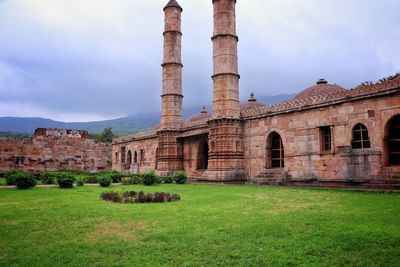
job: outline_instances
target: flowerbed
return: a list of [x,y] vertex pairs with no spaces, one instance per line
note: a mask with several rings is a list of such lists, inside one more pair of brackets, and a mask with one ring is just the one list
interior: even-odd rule
[[100,197],[102,199],[106,201],[114,202],[119,203],[158,203],[178,201],[182,199],[179,194],[173,194],[162,192],[157,192],[153,194],[147,194],[142,191],[138,192],[133,191],[129,191],[122,193],[112,191],[110,192],[103,192]]

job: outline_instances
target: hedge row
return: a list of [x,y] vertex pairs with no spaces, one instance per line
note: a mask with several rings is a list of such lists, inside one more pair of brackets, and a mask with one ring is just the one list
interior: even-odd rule
[[62,188],[72,188],[75,181],[78,186],[82,186],[85,183],[92,183],[99,184],[103,187],[109,187],[113,183],[121,182],[126,185],[131,184],[142,184],[148,186],[162,183],[169,184],[173,183],[182,184],[186,183],[188,179],[186,173],[182,171],[178,171],[169,176],[161,177],[156,175],[155,171],[152,171],[139,174],[125,174],[115,171],[111,171],[99,173],[75,173],[62,171],[58,172],[31,173],[27,173],[17,170],[11,170],[5,173],[5,177],[8,185],[15,185],[20,189],[26,189],[35,186],[39,182],[46,185],[57,184]]

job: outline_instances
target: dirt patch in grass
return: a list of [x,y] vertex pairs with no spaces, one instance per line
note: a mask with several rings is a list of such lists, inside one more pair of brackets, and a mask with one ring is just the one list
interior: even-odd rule
[[126,222],[128,221],[123,222],[119,221],[110,221],[108,222],[101,223],[97,225],[90,231],[87,234],[86,240],[96,242],[107,240],[114,240],[118,239],[127,240],[135,240],[139,241],[149,225],[142,221],[138,222]]

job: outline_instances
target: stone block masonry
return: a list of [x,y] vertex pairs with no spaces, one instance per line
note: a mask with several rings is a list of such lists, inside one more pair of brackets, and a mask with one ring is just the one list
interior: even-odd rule
[[0,138],[0,171],[3,172],[12,169],[18,169],[26,171],[50,171],[67,170],[93,172],[105,171],[111,169],[112,145],[99,142],[89,139],[88,131],[70,130],[60,129],[38,128],[31,139],[18,140],[5,138]]

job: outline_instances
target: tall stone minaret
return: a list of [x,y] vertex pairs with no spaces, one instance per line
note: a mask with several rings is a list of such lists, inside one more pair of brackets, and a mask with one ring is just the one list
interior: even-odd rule
[[183,10],[179,4],[174,0],[170,0],[168,4],[164,7],[165,17],[164,46],[164,57],[162,65],[163,72],[162,81],[162,104],[161,129],[178,129],[182,127],[182,105],[183,101],[182,88],[182,68],[183,66],[181,60],[181,39],[182,35],[181,30],[181,13]]
[[210,149],[209,152],[209,165],[207,174],[208,180],[214,180],[226,182],[244,181],[246,177],[244,171],[243,158],[243,133],[240,115],[239,88],[239,82],[237,50],[236,19],[235,8],[236,0],[213,0],[214,12],[214,34],[212,38],[213,44],[213,75],[212,77],[214,86],[213,99],[212,116],[208,123],[210,129],[209,138]]
[[164,57],[162,65],[163,72],[162,75],[162,110],[160,128],[158,132],[159,140],[157,170],[160,175],[168,175],[174,171],[182,169],[182,147],[178,139],[182,127],[183,119],[182,103],[183,105],[182,84],[182,76],[181,49],[181,14],[183,10],[181,6],[174,0],[170,0],[164,8],[165,18],[164,45]]

